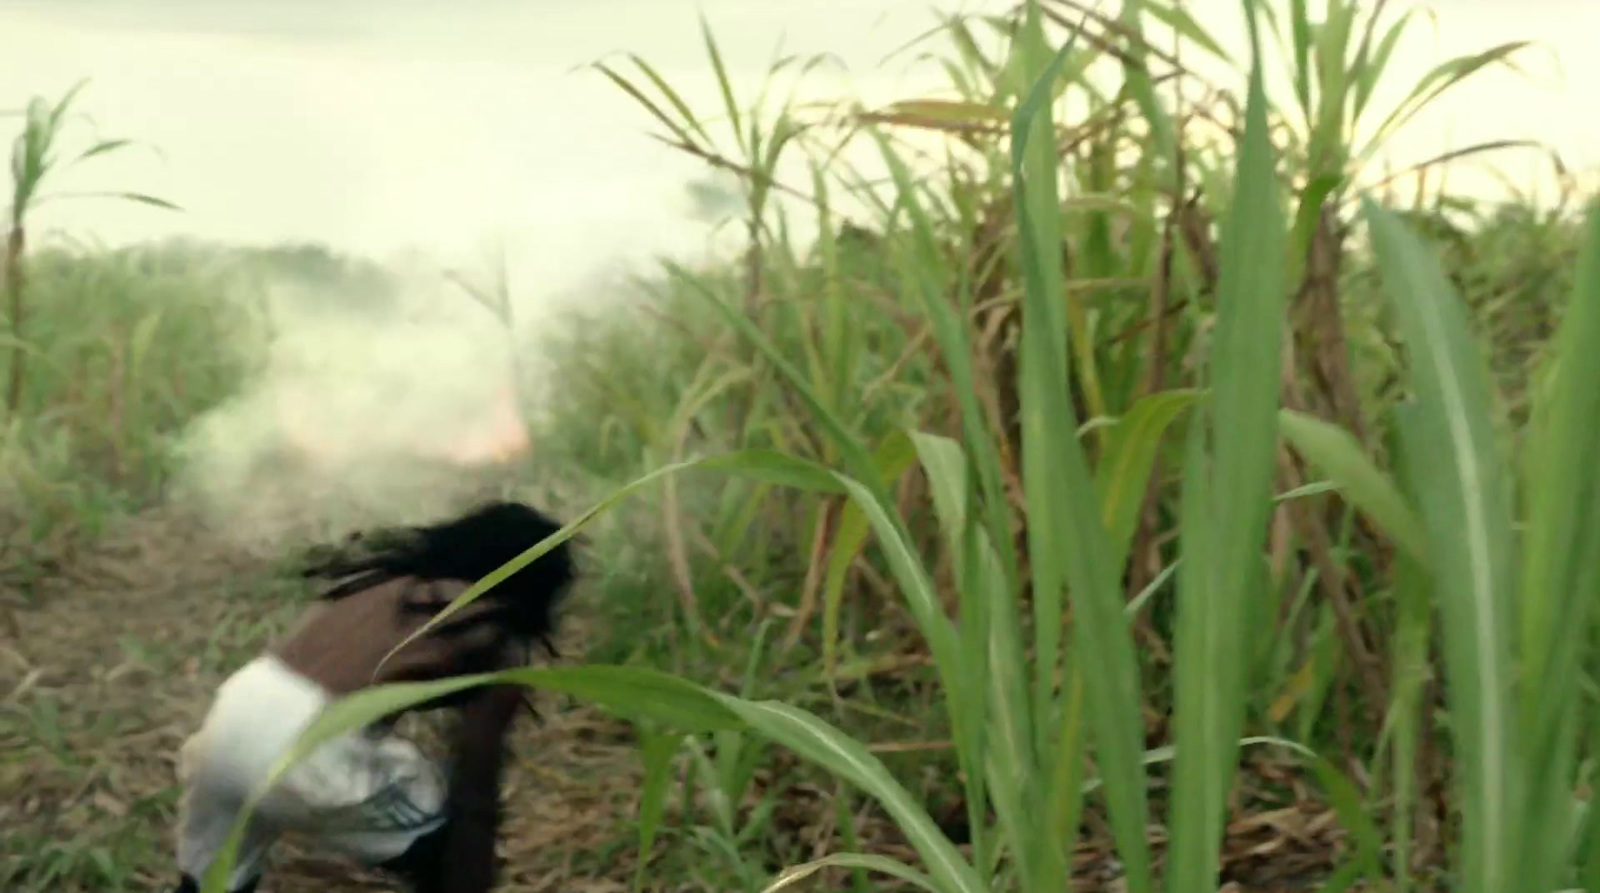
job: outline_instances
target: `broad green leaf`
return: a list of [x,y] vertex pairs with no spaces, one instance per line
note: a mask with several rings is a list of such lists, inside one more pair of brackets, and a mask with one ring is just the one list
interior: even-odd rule
[[1558,366],[1545,421],[1530,449],[1531,506],[1519,607],[1521,614],[1522,727],[1530,760],[1522,822],[1522,863],[1517,873],[1528,891],[1554,889],[1564,882],[1567,851],[1566,825],[1577,762],[1582,701],[1578,684],[1600,584],[1600,478],[1595,462],[1600,453],[1600,204],[1590,206],[1579,257],[1574,291],[1557,337]]
[[1492,422],[1489,378],[1459,299],[1426,245],[1391,213],[1364,198],[1363,205],[1385,289],[1395,309],[1412,358],[1412,383],[1418,398],[1414,423],[1405,429],[1407,453],[1418,458],[1414,471],[1439,609],[1463,820],[1460,881],[1465,893],[1495,893],[1514,888],[1518,764],[1512,695],[1515,676],[1509,652],[1513,547],[1508,480],[1496,446]]

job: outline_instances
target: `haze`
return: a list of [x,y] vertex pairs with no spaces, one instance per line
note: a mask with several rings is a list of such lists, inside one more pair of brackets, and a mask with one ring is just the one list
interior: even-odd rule
[[[753,93],[778,43],[794,53],[831,52],[849,66],[856,90],[878,100],[908,96],[942,84],[936,71],[905,56],[882,65],[882,58],[932,24],[932,6],[923,0],[479,0],[467,3],[283,0],[271,4],[226,0],[8,0],[0,10],[0,107],[17,107],[35,93],[54,97],[81,77],[93,78],[82,104],[105,133],[147,141],[165,153],[133,152],[75,176],[72,186],[134,188],[171,198],[187,210],[181,216],[108,203],[65,203],[45,208],[38,222],[117,243],[180,232],[233,241],[311,240],[378,255],[413,246],[444,257],[472,256],[491,239],[508,240],[527,273],[570,282],[619,257],[694,246],[704,233],[683,223],[689,208],[683,184],[703,171],[644,136],[653,125],[640,109],[585,64],[618,51],[638,51],[704,110],[716,103],[695,15],[703,9],[724,45],[736,84]],[[1436,59],[1518,37],[1541,41],[1562,58],[1564,82],[1545,51],[1527,56],[1531,79],[1496,71],[1462,90],[1390,145],[1398,163],[1483,139],[1524,136],[1547,140],[1578,167],[1600,163],[1595,107],[1570,85],[1600,84],[1600,62],[1582,43],[1600,31],[1600,5],[1576,0],[1452,0],[1441,5],[1438,51],[1426,26],[1415,28],[1388,86],[1400,90]],[[1242,48],[1238,0],[1190,0],[1187,7],[1233,48]],[[1543,163],[1523,152],[1498,159],[1525,186]],[[1000,9],[1005,3],[972,0],[953,9]],[[1471,188],[1495,188],[1482,177]]]

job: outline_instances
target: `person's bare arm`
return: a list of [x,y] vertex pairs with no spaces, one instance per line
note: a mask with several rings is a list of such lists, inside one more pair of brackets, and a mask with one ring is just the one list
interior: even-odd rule
[[473,688],[473,697],[460,706],[451,740],[444,825],[418,842],[401,857],[384,866],[407,878],[412,893],[489,893],[496,878],[496,848],[501,818],[501,785],[507,749],[507,737],[519,709],[525,704],[523,690],[514,684]]
[[509,744],[507,737],[517,713],[525,705],[523,688],[515,685],[499,685],[480,688],[478,696],[461,708],[456,728],[447,801],[454,822],[446,840],[442,870],[448,882],[441,887],[451,893],[489,893],[496,877],[496,846],[501,818],[501,782]]

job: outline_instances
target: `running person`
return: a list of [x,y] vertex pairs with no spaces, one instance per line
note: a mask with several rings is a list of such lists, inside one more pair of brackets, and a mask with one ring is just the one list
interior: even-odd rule
[[[558,530],[558,524],[526,505],[498,502],[441,525],[382,532],[376,548],[361,556],[348,551],[308,567],[303,575],[335,582],[284,637],[221,684],[202,726],[181,748],[178,773],[182,789],[177,838],[178,893],[195,893],[249,796],[308,723],[331,701],[378,684],[432,680],[523,665],[535,641],[550,649],[557,605],[575,576],[566,542],[562,543],[388,658],[391,652],[467,588]],[[392,728],[400,713],[327,742],[279,779],[254,810],[226,886],[227,893],[251,893],[260,881],[269,849],[282,832],[295,832],[368,866],[401,875],[415,893],[487,893],[493,883],[506,733],[525,699],[519,685],[481,686],[400,712],[453,708],[457,716],[445,772]]]

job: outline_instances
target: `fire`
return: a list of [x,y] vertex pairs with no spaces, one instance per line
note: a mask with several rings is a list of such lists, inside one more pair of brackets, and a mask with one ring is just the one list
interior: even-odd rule
[[495,391],[486,413],[472,413],[465,424],[453,421],[417,427],[403,435],[396,431],[387,437],[381,432],[372,432],[372,441],[356,446],[328,434],[326,427],[317,423],[309,399],[298,399],[280,390],[277,402],[277,418],[285,443],[313,466],[329,469],[346,461],[359,461],[361,453],[370,455],[374,450],[399,452],[467,467],[508,462],[526,453],[531,445],[512,385],[506,383]]
[[457,432],[457,436],[446,442],[417,444],[422,454],[467,466],[506,462],[527,452],[531,444],[511,387],[506,386],[497,390],[490,412],[479,424]]

